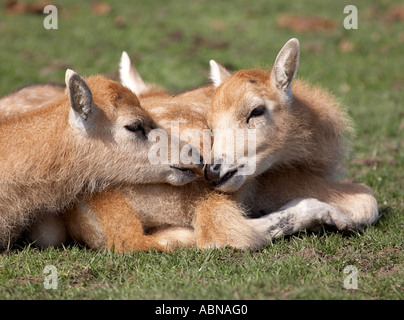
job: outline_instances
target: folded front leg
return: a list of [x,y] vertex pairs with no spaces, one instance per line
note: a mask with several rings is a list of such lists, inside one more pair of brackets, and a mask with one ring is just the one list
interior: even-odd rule
[[334,206],[312,198],[299,198],[291,201],[277,211],[266,215],[260,218],[249,220],[249,224],[259,233],[266,233],[266,237],[267,241],[280,237],[293,234],[303,230],[317,230],[322,226],[331,226],[335,227],[339,230],[346,230],[353,229],[357,226],[348,216],[342,213],[339,209]]
[[[270,211],[278,211],[278,209],[294,199],[303,198],[314,198],[333,206],[350,218],[356,225],[351,229],[361,229],[376,222],[378,218],[378,204],[370,188],[362,184],[352,183],[340,183],[314,175],[306,170],[291,169],[290,171],[276,171],[261,178],[260,187],[252,205],[256,211],[263,209]],[[313,201],[310,205],[314,205]]]

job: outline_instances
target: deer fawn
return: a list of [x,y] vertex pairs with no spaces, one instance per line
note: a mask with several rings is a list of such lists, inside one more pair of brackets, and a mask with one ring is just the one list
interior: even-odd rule
[[[297,39],[291,39],[286,43],[277,56],[271,72],[260,70],[242,70],[231,75],[222,67],[211,60],[211,76],[216,87],[208,120],[209,126],[214,132],[213,154],[216,158],[206,169],[206,176],[216,189],[226,193],[232,193],[234,197],[244,208],[255,213],[274,211],[287,204],[297,204],[318,210],[319,201],[329,204],[328,212],[346,216],[341,222],[333,221],[339,229],[349,228],[356,229],[374,223],[378,218],[378,210],[377,203],[371,191],[366,185],[358,184],[338,183],[335,179],[337,169],[344,151],[344,135],[350,131],[350,120],[332,95],[317,87],[313,87],[299,80],[292,81],[296,75],[299,62],[299,43]],[[225,139],[224,134],[233,133],[238,130],[245,132],[255,130],[256,153],[251,156],[236,156],[247,154],[246,145],[237,144],[232,152],[227,152],[222,148],[215,150],[217,141]],[[279,230],[270,227],[265,230],[279,234],[288,233],[305,225],[314,227],[315,221],[308,210],[309,216],[283,218],[286,228]],[[204,217],[212,218],[218,215],[205,213]],[[211,206],[206,206],[206,210],[219,210]],[[249,176],[242,173],[250,171]]]
[[182,185],[195,179],[195,173],[191,171],[200,168],[200,164],[150,164],[148,153],[155,143],[148,141],[147,136],[150,131],[159,127],[146,111],[141,107],[137,98],[131,91],[116,82],[108,80],[101,76],[89,77],[87,81],[71,70],[67,70],[66,75],[67,92],[52,102],[35,110],[0,119],[0,170],[2,177],[0,192],[0,249],[17,238],[21,231],[44,213],[55,212],[65,209],[80,196],[121,183],[169,183],[175,185]]

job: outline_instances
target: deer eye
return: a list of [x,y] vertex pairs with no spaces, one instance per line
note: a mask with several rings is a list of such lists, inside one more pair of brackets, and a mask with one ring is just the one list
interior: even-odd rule
[[257,107],[251,111],[251,112],[247,119],[247,124],[251,118],[258,117],[263,115],[266,109],[267,108],[263,105],[262,105],[258,107]]
[[136,122],[125,126],[125,129],[131,132],[136,133],[143,134],[141,135],[146,136],[146,133],[144,128],[141,122],[139,121]]

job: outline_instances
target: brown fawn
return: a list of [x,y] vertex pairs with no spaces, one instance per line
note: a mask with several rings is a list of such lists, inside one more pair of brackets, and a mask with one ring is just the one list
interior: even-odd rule
[[[257,214],[277,210],[293,199],[293,203],[306,203],[308,207],[317,207],[319,202],[302,198],[314,198],[331,205],[349,219],[340,226],[357,230],[378,220],[378,206],[371,190],[363,184],[339,183],[335,179],[344,152],[345,134],[350,132],[350,121],[344,111],[333,96],[324,90],[294,79],[298,69],[300,51],[298,39],[291,39],[286,43],[277,56],[271,71],[257,70],[241,70],[232,75],[211,60],[211,76],[216,87],[208,120],[209,127],[214,131],[213,153],[216,158],[206,168],[206,178],[220,191],[232,194],[235,200],[247,210]],[[222,148],[215,150],[215,143],[226,138],[222,135],[237,131],[255,131],[255,153],[246,157],[247,145],[237,144],[231,153]],[[287,233],[305,224],[296,217],[287,220]],[[205,217],[216,217],[215,213],[209,214],[205,213]],[[304,217],[300,217],[310,222],[310,216]],[[208,206],[215,212],[214,206]]]
[[0,170],[1,174],[0,201],[0,248],[4,248],[15,240],[22,230],[45,213],[61,211],[74,202],[80,196],[121,183],[169,183],[175,185],[182,185],[195,179],[195,173],[191,171],[201,167],[197,164],[150,164],[148,152],[154,144],[145,137],[150,131],[159,127],[149,114],[141,107],[137,98],[132,92],[117,82],[108,80],[101,76],[91,77],[85,80],[73,71],[67,69],[65,81],[67,88],[66,93],[47,105],[13,116],[5,117],[0,120]]

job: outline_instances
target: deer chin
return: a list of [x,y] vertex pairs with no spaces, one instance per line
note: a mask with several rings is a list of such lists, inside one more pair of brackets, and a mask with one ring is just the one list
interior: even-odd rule
[[237,171],[232,171],[234,172],[230,172],[223,176],[223,178],[218,181],[213,182],[215,189],[219,191],[227,193],[231,193],[235,192],[243,186],[246,180],[246,176],[238,174]]
[[256,169],[255,161],[251,161],[246,157],[241,159],[235,164],[224,161],[217,164],[213,164],[209,166],[206,166],[204,171],[205,179],[211,183],[216,190],[227,193],[231,193],[235,192],[245,185],[245,183],[249,181],[254,174]]

